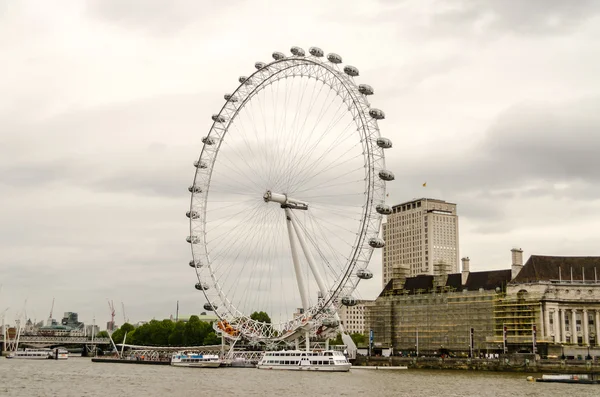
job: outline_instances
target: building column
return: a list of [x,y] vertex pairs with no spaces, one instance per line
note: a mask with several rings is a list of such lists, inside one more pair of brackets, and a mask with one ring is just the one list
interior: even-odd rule
[[563,309],[559,309],[560,314],[561,339],[562,343],[566,343],[566,317],[566,311],[563,307]]
[[583,309],[582,316],[582,322],[583,340],[583,344],[585,345],[589,345],[588,318],[588,313],[587,309]]
[[560,325],[559,318],[558,309],[553,310],[553,322],[554,342],[556,343],[560,343],[562,339],[561,338]]
[[550,331],[550,322],[549,318],[551,314],[551,313],[549,309],[546,304],[545,306],[544,319],[544,340],[549,341],[551,332]]
[[600,310],[596,310],[595,313],[595,318],[596,338],[596,345],[599,346],[600,346]]
[[578,337],[576,323],[577,314],[577,310],[576,309],[572,309],[571,311],[572,315],[571,335],[571,343],[576,344],[578,344]]

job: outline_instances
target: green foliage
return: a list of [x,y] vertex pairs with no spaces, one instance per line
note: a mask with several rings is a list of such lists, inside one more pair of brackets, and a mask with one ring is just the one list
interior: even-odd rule
[[106,331],[101,331],[96,334],[95,333],[95,338],[108,338],[109,336],[108,332]]
[[[112,337],[116,345],[123,342],[124,338],[126,344],[132,344],[150,346],[196,346],[220,344],[220,337],[216,335],[210,323],[200,321],[199,316],[191,316],[187,323],[182,321],[174,322],[170,320],[153,320],[135,329],[131,324],[126,323],[121,327],[113,332]],[[104,331],[106,335],[107,338],[109,334]],[[100,333],[96,336],[101,337]]]
[[363,346],[367,345],[367,338],[365,334],[359,333],[354,333],[350,335],[352,339],[357,346]]
[[251,314],[250,318],[253,320],[264,323],[271,324],[271,320],[267,313],[263,311],[257,312],[256,310],[255,312]]
[[[367,344],[367,338],[364,334],[358,333],[354,333],[350,335],[352,339],[357,346],[363,346]],[[330,339],[329,342],[332,345],[344,345],[345,343],[343,342],[341,333],[338,333],[335,339]]]
[[211,331],[211,332],[207,334],[203,341],[203,345],[216,345],[221,343],[221,339],[218,337],[214,331]]
[[342,339],[342,337],[341,333],[338,333],[335,339],[331,339],[329,340],[329,344],[334,345],[343,345],[344,343]]
[[[133,344],[132,341],[133,331],[135,330],[134,326],[128,323],[126,323],[112,333],[112,338],[116,345],[124,342],[128,344]],[[127,336],[125,339],[125,334]]]

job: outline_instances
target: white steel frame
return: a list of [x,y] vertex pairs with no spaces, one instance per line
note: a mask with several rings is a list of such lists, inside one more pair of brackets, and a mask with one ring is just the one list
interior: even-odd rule
[[[369,115],[370,106],[366,96],[360,93],[354,79],[340,70],[338,66],[313,56],[290,56],[270,63],[249,76],[232,94],[238,100],[225,102],[218,115],[218,119],[223,118],[224,122],[215,121],[206,137],[214,139],[213,144],[204,144],[198,160],[206,166],[196,168],[193,186],[200,187],[200,192],[191,192],[190,211],[198,215],[190,218],[190,236],[199,238],[201,243],[191,245],[193,261],[202,264],[195,268],[199,282],[209,284],[212,288],[203,291],[207,300],[216,307],[215,313],[221,320],[226,321],[242,335],[251,340],[269,341],[297,339],[302,334],[308,340],[309,330],[314,331],[320,324],[320,319],[331,316],[341,304],[341,297],[350,296],[360,281],[355,270],[367,268],[374,248],[368,245],[369,238],[378,237],[382,216],[374,210],[377,205],[385,203],[385,182],[378,177],[378,172],[385,169],[384,150],[375,143],[380,136],[376,119]],[[294,260],[295,273],[302,298],[303,314],[280,325],[289,331],[285,335],[277,334],[272,326],[250,319],[248,315],[239,311],[223,292],[212,268],[207,246],[206,213],[212,173],[220,147],[233,121],[245,105],[262,90],[281,79],[299,77],[309,77],[328,85],[347,106],[359,132],[364,157],[365,181],[365,196],[362,215],[351,255],[345,271],[333,285],[326,286],[319,274],[303,236],[302,230],[290,208],[285,208],[291,253]],[[305,283],[298,266],[298,254],[294,239],[295,234],[308,261],[324,298],[320,304],[309,306],[306,294]]]

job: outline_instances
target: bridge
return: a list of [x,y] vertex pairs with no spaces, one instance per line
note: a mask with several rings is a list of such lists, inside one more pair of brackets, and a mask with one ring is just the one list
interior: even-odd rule
[[[8,351],[13,351],[18,348],[17,344],[22,346],[41,347],[61,346],[72,345],[86,345],[89,347],[95,347],[99,345],[110,345],[111,343],[110,338],[94,338],[93,341],[90,337],[80,336],[50,336],[28,335],[23,335],[18,338],[18,343],[16,338],[6,338],[6,346],[4,346],[3,350]],[[3,337],[0,342],[4,340]]]

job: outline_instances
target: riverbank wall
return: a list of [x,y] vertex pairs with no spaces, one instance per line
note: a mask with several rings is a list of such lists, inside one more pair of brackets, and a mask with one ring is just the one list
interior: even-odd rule
[[474,358],[475,359],[463,358],[415,357],[378,357],[358,356],[354,363],[355,366],[406,366],[410,369],[462,370],[481,371],[518,372],[529,373],[559,373],[570,374],[593,373],[600,374],[600,360],[575,360],[543,359],[531,354],[515,354],[513,355],[502,355],[496,359]]

